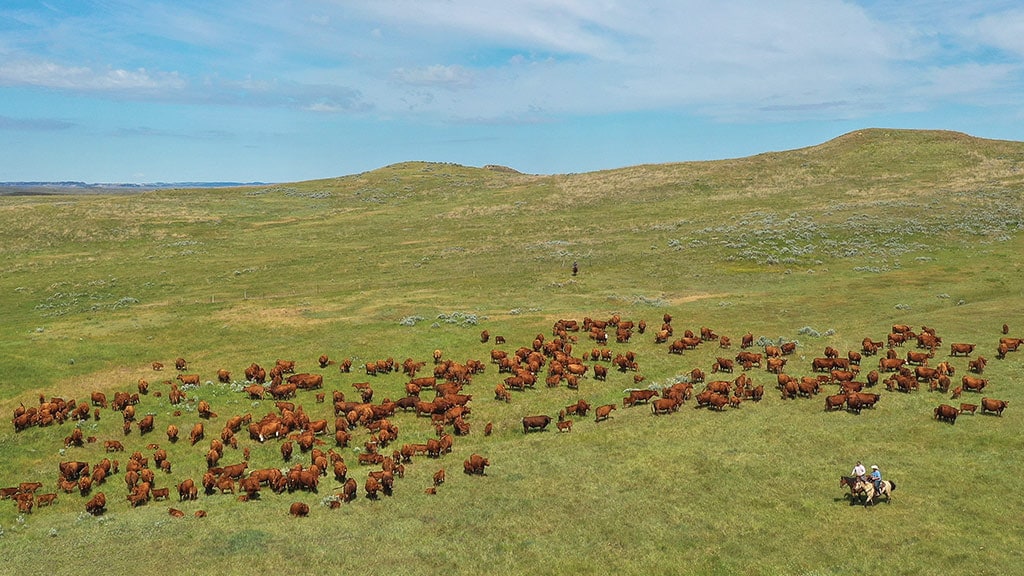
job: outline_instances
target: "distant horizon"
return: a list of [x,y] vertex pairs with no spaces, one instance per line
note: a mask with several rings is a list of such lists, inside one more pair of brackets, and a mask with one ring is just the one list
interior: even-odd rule
[[274,182],[260,181],[234,181],[217,179],[206,181],[107,182],[90,182],[83,180],[43,180],[21,181],[0,181],[0,188],[25,187],[58,188],[105,188],[109,189],[122,188],[131,189],[204,188],[254,186],[269,186],[346,177],[388,168],[388,167],[408,163],[449,164],[481,169],[492,167],[500,167],[510,169],[523,174],[539,176],[553,176],[580,173],[605,171],[644,165],[653,165],[698,162],[709,162],[741,159],[767,153],[777,153],[812,148],[860,131],[869,130],[888,130],[912,132],[941,132],[954,133],[981,140],[992,140],[1024,143],[1022,140],[995,138],[988,138],[960,131],[940,128],[899,128],[873,126],[857,128],[823,141],[781,150],[764,150],[741,156],[693,160],[689,159],[671,160],[605,167],[600,167],[584,172],[569,172],[543,173],[527,172],[509,164],[492,162],[480,165],[463,164],[458,162],[423,160],[401,160],[358,172],[319,176],[305,179]]

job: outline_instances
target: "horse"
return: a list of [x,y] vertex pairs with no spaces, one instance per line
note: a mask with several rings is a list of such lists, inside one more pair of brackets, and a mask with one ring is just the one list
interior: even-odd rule
[[876,493],[874,486],[874,482],[869,480],[865,482],[858,482],[856,487],[858,491],[862,491],[866,494],[866,498],[864,502],[865,507],[872,503],[876,496],[880,497],[884,495],[887,503],[891,502],[891,492],[896,489],[896,484],[891,481],[881,480],[881,489]]
[[841,476],[839,483],[840,487],[849,487],[850,493],[845,497],[852,499],[861,494],[865,494],[863,488],[860,488],[856,485],[861,481],[855,476]]

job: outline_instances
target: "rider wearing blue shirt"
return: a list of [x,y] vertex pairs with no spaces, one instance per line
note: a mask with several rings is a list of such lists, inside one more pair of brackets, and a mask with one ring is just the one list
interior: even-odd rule
[[872,465],[871,468],[872,469],[871,476],[876,494],[880,492],[881,486],[882,477],[879,469],[877,465]]

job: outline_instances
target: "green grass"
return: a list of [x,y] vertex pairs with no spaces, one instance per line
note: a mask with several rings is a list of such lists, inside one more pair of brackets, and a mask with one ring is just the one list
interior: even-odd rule
[[[1017,457],[1021,452],[1022,356],[993,360],[1002,323],[1021,335],[1024,143],[978,140],[956,133],[863,130],[811,148],[726,161],[643,166],[585,174],[550,176],[412,162],[348,177],[259,188],[159,191],[130,196],[0,197],[0,408],[7,413],[44,395],[84,400],[92,390],[133,390],[139,377],[165,393],[174,358],[183,355],[206,382],[222,367],[239,379],[248,363],[294,358],[302,371],[315,371],[320,353],[361,363],[382,358],[429,360],[435,348],[454,360],[487,359],[493,345],[478,342],[481,329],[507,338],[506,351],[527,345],[559,318],[646,319],[652,331],[609,349],[636,352],[645,384],[665,384],[724,353],[709,343],[678,357],[652,341],[663,314],[672,313],[676,332],[708,326],[738,342],[741,335],[800,341],[786,373],[805,376],[825,346],[857,350],[863,337],[882,339],[893,323],[935,326],[945,343],[974,342],[989,360],[987,395],[1012,401],[1004,416],[962,415],[954,426],[933,421],[932,410],[948,395],[884,393],[878,408],[858,415],[822,411],[823,399],[781,401],[772,375],[756,369],[750,376],[769,391],[761,403],[717,413],[687,405],[671,416],[653,417],[645,406],[616,410],[608,422],[578,419],[572,433],[521,433],[521,416],[556,412],[582,396],[593,404],[619,403],[633,376],[612,371],[606,383],[586,378],[577,393],[564,387],[515,393],[511,405],[492,401],[492,387],[503,378],[492,365],[470,385],[473,431],[437,462],[417,457],[389,499],[359,500],[333,511],[319,504],[336,484],[325,478],[319,494],[270,495],[246,504],[221,495],[128,509],[122,474],[107,480],[108,514],[98,519],[84,514],[84,497],[61,494],[57,503],[20,519],[12,502],[0,502],[0,549],[7,572],[31,574],[54,548],[79,560],[46,568],[57,575],[100,564],[112,574],[154,568],[224,575],[299,565],[305,570],[415,574],[594,572],[752,574],[956,573],[1005,574],[1019,572],[1024,514]],[[72,425],[0,431],[0,487],[37,479],[54,492],[58,460],[101,460],[103,439],[121,438],[130,453],[156,441],[169,451],[174,473],[156,478],[159,487],[203,474],[208,443],[167,445],[162,430],[173,421],[186,433],[196,420],[194,401],[206,398],[220,416],[206,426],[209,437],[233,414],[263,415],[274,406],[245,399],[236,386],[202,385],[179,417],[164,397],[145,396],[138,412],[156,414],[156,433],[122,437],[120,414],[107,410],[82,426],[101,443],[60,451]],[[878,464],[898,486],[892,501],[866,510],[848,505],[837,481],[859,459]],[[377,399],[403,396],[405,377],[339,373],[325,368],[325,388],[354,396],[351,383],[371,380]],[[282,466],[277,443],[245,440],[253,467]],[[401,442],[421,442],[434,431],[410,413],[396,415]],[[460,462],[475,451],[491,458],[487,477],[465,477]],[[334,416],[307,393],[298,400],[314,418]],[[311,504],[310,519],[288,518],[288,505],[297,499]],[[440,466],[449,476],[435,497],[423,493]],[[361,486],[367,472],[348,448],[342,452]],[[581,334],[576,354],[595,347]],[[181,520],[167,515],[171,505],[189,514]],[[149,369],[155,359],[169,366],[162,374]],[[957,381],[968,360],[956,357]],[[229,448],[225,463],[242,460]],[[804,326],[829,336],[806,336]]]

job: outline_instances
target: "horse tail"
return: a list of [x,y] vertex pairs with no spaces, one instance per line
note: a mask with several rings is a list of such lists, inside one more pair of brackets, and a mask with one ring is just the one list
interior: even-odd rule
[[891,481],[889,481],[890,487],[890,491],[895,491],[897,487],[895,482]]

